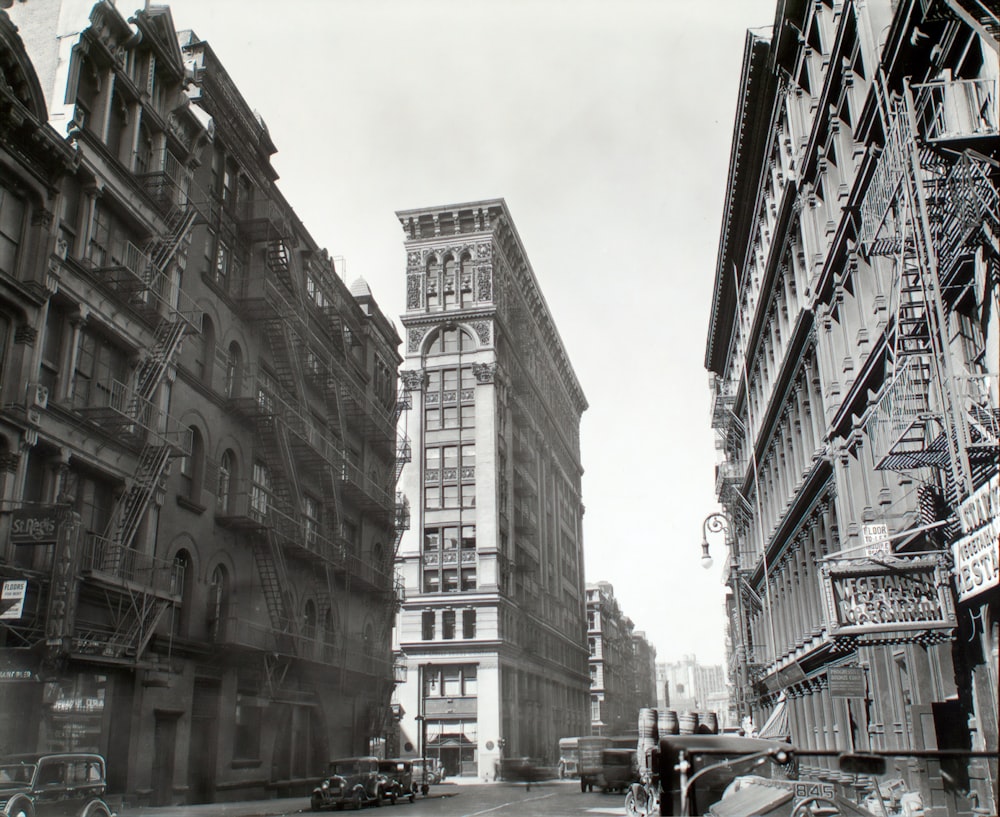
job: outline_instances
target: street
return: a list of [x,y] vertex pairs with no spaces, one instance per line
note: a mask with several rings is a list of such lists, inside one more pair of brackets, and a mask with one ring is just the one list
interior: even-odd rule
[[[577,780],[553,781],[531,784],[530,789],[521,783],[459,784],[446,782],[432,787],[429,797],[420,797],[412,804],[403,799],[394,806],[384,805],[377,811],[385,817],[477,817],[484,814],[494,817],[568,817],[624,815],[624,793],[581,793]],[[291,815],[310,815],[308,800],[295,798],[281,801],[263,801],[154,808],[121,808],[118,817],[287,817]]]

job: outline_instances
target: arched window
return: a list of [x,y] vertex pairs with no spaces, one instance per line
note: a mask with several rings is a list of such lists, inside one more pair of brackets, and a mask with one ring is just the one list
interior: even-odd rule
[[211,386],[213,372],[212,372],[215,353],[216,335],[213,321],[207,314],[202,317],[202,326],[199,340],[193,344],[196,358],[194,362],[194,373],[198,380],[207,386]]
[[469,334],[460,327],[449,327],[439,331],[431,343],[428,351],[429,355],[453,353],[464,351],[473,351],[476,347],[475,342]]
[[197,504],[201,503],[202,484],[204,468],[204,444],[202,436],[198,428],[190,425],[189,430],[191,434],[191,445],[190,454],[184,457],[181,462],[181,478],[182,482],[181,495]]
[[232,485],[235,463],[233,452],[228,449],[223,452],[219,465],[216,492],[216,511],[223,515],[229,514]]
[[229,614],[229,583],[227,570],[224,565],[218,564],[213,569],[210,580],[206,614],[212,639],[216,641],[220,640],[225,631],[226,621]]
[[230,344],[227,352],[226,367],[226,376],[225,393],[228,398],[235,398],[240,396],[242,392],[241,384],[242,376],[242,357],[240,348],[235,341]]
[[453,308],[457,303],[458,286],[457,275],[457,264],[454,257],[449,256],[445,261],[443,271],[443,279],[442,284],[444,308],[446,309]]
[[471,304],[474,300],[473,268],[471,256],[467,253],[464,253],[460,261],[459,280],[459,302],[464,306]]
[[181,600],[180,607],[174,610],[173,627],[174,635],[186,636],[188,633],[190,613],[191,591],[194,582],[192,561],[188,551],[183,549],[178,551],[173,560],[172,581],[174,593],[180,592]]
[[269,503],[269,495],[271,491],[271,479],[270,472],[266,464],[260,460],[253,463],[252,475],[251,496],[251,516],[258,521],[262,521],[267,518]]

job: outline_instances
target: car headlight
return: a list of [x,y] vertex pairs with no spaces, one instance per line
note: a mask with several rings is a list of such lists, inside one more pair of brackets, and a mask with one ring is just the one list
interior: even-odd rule
[[322,790],[328,790],[330,786],[330,784],[328,780],[324,780],[321,786]]

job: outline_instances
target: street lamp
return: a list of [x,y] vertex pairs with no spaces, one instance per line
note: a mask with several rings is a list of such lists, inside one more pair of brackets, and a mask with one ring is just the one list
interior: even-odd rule
[[[703,522],[703,531],[701,565],[708,570],[715,564],[709,552],[708,533],[726,532],[729,551],[729,575],[726,582],[734,595],[733,600],[735,607],[737,633],[733,634],[732,644],[739,674],[739,688],[736,692],[737,698],[737,710],[740,717],[751,714],[747,693],[749,685],[749,675],[747,663],[749,659],[746,643],[746,629],[740,584],[741,580],[735,542],[730,541],[729,534],[731,529],[729,519],[723,513],[715,512],[706,517]],[[729,626],[732,633],[732,621]]]
[[709,552],[708,532],[716,533],[729,530],[729,522],[723,513],[715,512],[706,517],[703,523],[703,532],[701,564],[706,570],[711,568],[714,562]]

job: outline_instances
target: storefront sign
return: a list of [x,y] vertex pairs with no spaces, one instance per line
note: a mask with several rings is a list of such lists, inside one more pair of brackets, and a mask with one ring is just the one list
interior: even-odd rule
[[904,561],[900,560],[889,566],[879,564],[830,566],[825,569],[826,598],[832,624],[832,635],[849,635],[883,631],[918,631],[955,627],[955,620],[948,583],[935,558],[917,558]]
[[29,509],[17,509],[12,512],[11,533],[11,542],[16,545],[36,545],[51,544],[56,541],[58,528],[58,509],[55,505]]
[[27,587],[27,580],[5,580],[0,593],[0,620],[14,620],[21,619]]
[[959,600],[964,602],[991,588],[997,587],[1000,582],[1000,561],[998,557],[998,540],[1000,536],[1000,476],[994,476],[991,481],[981,487],[960,506],[959,513],[964,536],[952,544],[955,567],[955,578]]
[[834,666],[827,669],[827,674],[830,696],[834,698],[866,698],[865,674],[863,668],[859,666]]

